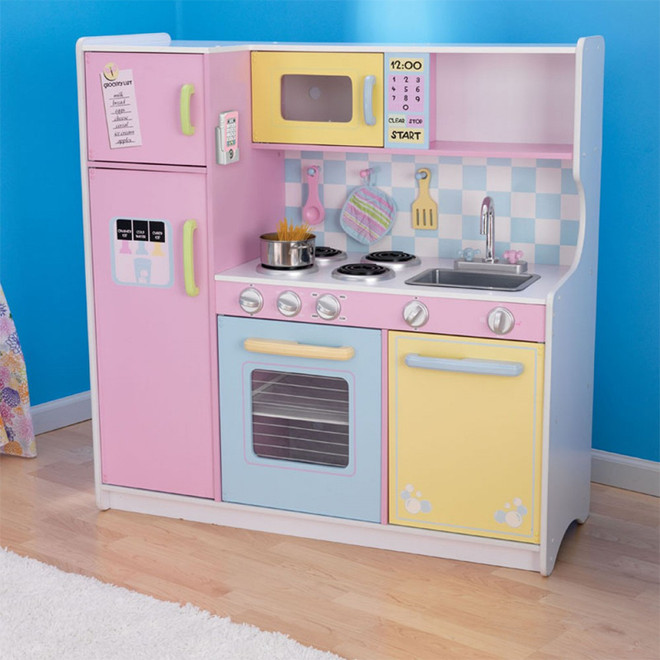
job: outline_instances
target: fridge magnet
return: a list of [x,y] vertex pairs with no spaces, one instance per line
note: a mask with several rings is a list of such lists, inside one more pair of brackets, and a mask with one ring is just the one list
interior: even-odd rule
[[102,87],[106,119],[110,144],[111,149],[140,146],[142,143],[133,72],[131,69],[119,70],[115,63],[107,63],[103,68],[100,78]]
[[111,222],[111,253],[112,275],[115,284],[154,287],[172,287],[174,274],[172,255],[171,226],[168,221],[124,218],[114,218]]

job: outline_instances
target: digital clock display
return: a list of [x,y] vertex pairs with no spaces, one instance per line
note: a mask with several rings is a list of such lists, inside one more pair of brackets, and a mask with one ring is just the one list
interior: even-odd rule
[[405,72],[418,72],[420,73],[424,71],[424,62],[423,58],[392,58],[390,61],[390,71]]

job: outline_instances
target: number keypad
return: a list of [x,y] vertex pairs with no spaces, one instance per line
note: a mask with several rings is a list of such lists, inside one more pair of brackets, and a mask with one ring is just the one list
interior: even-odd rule
[[388,104],[388,109],[398,112],[423,112],[424,108],[424,79],[421,75],[401,74],[391,74],[388,81],[389,85]]

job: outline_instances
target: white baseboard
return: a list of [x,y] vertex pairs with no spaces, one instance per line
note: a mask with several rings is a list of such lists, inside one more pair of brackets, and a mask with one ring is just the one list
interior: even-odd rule
[[91,419],[91,393],[87,391],[33,406],[30,407],[35,435],[43,433]]
[[660,463],[599,450],[592,450],[592,469],[591,480],[594,482],[660,497]]
[[[591,480],[594,482],[643,493],[660,497],[660,463],[598,450],[592,450],[592,471]],[[30,407],[36,435],[87,420],[91,418],[91,395],[88,391]]]

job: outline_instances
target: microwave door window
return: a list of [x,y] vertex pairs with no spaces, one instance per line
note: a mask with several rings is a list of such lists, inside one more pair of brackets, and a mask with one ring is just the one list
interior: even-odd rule
[[284,120],[295,121],[346,123],[351,122],[353,115],[353,97],[352,82],[350,77],[341,75],[322,75],[289,74],[281,76],[281,113]]
[[252,448],[255,454],[262,458],[341,468],[347,468],[349,461],[349,393],[348,382],[342,378],[300,373],[292,373],[255,369],[252,373],[251,391],[252,401]]

